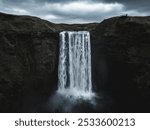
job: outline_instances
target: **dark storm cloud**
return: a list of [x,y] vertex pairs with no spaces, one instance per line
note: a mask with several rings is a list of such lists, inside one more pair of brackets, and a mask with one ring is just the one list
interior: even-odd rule
[[150,9],[149,8],[150,4],[149,0],[98,0],[0,0],[0,11],[8,13],[18,14],[21,15],[21,14],[38,16],[39,17],[46,19],[53,22],[64,22],[68,23],[85,22],[98,22],[106,18],[118,15],[126,14],[126,13],[130,15],[147,15],[150,13]]
[[[149,9],[150,5],[150,0],[104,0],[103,1],[108,2],[116,2],[121,3],[125,5],[127,9],[134,9],[144,11],[150,11],[150,7]],[[97,0],[97,1],[101,1],[103,0]]]

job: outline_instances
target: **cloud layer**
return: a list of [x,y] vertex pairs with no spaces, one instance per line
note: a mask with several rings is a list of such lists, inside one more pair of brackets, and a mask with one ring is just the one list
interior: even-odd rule
[[134,0],[130,1],[124,0],[23,0],[25,1],[17,0],[0,0],[0,11],[2,12],[15,14],[22,15],[31,15],[35,16],[57,23],[80,23],[99,22],[106,18],[118,15],[128,14],[131,15],[149,15],[150,11],[149,6],[150,8],[150,4],[149,0],[141,0],[139,3],[139,0]]

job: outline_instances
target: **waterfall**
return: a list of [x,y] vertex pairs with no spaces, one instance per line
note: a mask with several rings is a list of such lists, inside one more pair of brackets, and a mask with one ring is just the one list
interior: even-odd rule
[[92,89],[91,72],[91,57],[90,38],[90,33],[87,31],[64,31],[59,34],[60,42],[59,41],[60,46],[59,57],[58,76],[58,92],[67,96],[84,97],[91,97],[92,93]]

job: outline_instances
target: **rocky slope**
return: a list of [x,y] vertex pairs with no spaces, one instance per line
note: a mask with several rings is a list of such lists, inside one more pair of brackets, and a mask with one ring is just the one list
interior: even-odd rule
[[36,91],[37,93],[48,92],[47,88],[52,89],[46,85],[52,84],[57,78],[54,73],[56,62],[57,42],[57,38],[56,38],[58,34],[56,32],[55,25],[46,21],[37,18],[25,16],[26,17],[22,17],[10,15],[0,14],[0,57],[1,61],[0,66],[0,91],[1,107],[2,111],[17,111],[21,96],[23,97],[23,94],[32,93]]
[[[150,34],[150,17],[124,17],[126,16],[112,18],[105,20],[98,24],[94,23],[88,24],[76,24],[72,25],[62,24],[55,24],[35,17],[25,16],[17,16],[0,13],[0,86],[0,112],[26,112],[26,106],[30,105],[34,105],[32,96],[36,95],[41,101],[47,97],[57,89],[57,73],[59,49],[59,32],[65,30],[87,30],[91,32],[92,60],[92,64],[93,84],[95,91],[105,91],[110,95],[115,102],[111,112],[133,112],[150,110],[148,107],[149,103],[150,95]],[[23,104],[24,100],[30,101],[30,104]]]

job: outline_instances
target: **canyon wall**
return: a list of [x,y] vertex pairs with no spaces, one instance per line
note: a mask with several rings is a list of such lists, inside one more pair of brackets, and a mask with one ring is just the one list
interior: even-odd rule
[[64,31],[72,31],[85,30],[90,31],[91,35],[92,59],[92,76],[94,91],[103,91],[107,93],[111,96],[115,103],[115,104],[111,111],[123,112],[124,111],[135,111],[149,110],[148,105],[150,105],[149,101],[150,97],[150,17],[128,17],[124,16],[111,18],[103,21],[101,23],[81,24],[75,24],[71,25],[63,24],[56,24],[34,17],[9,15],[0,13],[0,107],[0,112],[22,112],[24,97],[31,97],[28,95],[47,96],[47,97],[57,89],[57,74],[59,50],[59,32]]

